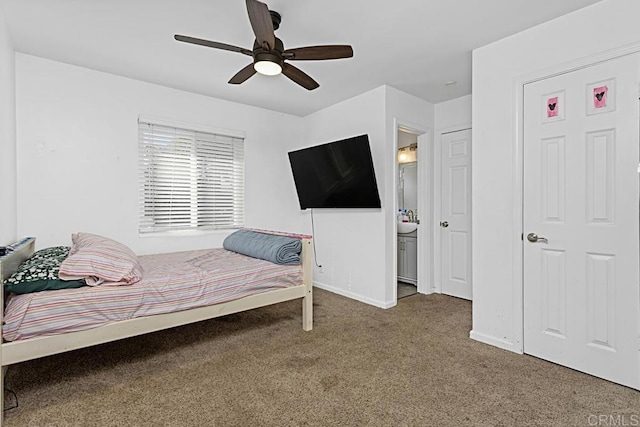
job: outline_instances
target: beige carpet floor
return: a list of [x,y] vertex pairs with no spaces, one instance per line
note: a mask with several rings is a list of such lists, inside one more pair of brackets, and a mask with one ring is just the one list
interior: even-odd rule
[[[612,424],[610,420],[630,423],[640,419],[640,393],[533,357],[518,355],[470,340],[471,303],[442,295],[416,295],[400,300],[395,308],[383,310],[316,289],[314,331],[301,330],[300,303],[296,301],[15,365],[8,370],[6,386],[17,393],[20,407],[5,412],[5,426],[410,426],[578,426],[638,424]],[[609,424],[600,423],[607,416]]]

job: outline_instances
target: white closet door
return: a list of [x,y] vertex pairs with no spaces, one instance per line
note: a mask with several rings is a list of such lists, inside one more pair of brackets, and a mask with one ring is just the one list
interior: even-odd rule
[[529,354],[635,388],[640,386],[638,341],[639,297],[639,240],[638,175],[639,149],[638,90],[639,62],[635,54],[525,86],[524,157],[524,351]]
[[471,265],[471,130],[467,129],[442,135],[441,156],[441,214],[440,218],[441,244],[441,269],[442,293],[466,299],[472,299]]

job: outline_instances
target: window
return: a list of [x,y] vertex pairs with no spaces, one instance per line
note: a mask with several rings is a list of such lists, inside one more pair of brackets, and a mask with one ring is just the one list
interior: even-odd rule
[[150,233],[177,230],[207,230],[228,229],[242,227],[244,222],[244,169],[243,138],[162,125],[139,121],[139,151],[140,233]]

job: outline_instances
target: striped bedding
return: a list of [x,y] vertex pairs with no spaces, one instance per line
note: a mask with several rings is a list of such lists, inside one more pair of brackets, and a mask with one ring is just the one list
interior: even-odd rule
[[6,306],[2,331],[4,340],[13,341],[36,337],[90,329],[113,322],[139,317],[178,311],[215,304],[274,289],[302,285],[302,266],[277,265],[267,261],[252,258],[220,248],[205,250],[138,256],[144,272],[142,280],[132,285],[83,287],[75,289],[56,290],[20,295],[10,295]]

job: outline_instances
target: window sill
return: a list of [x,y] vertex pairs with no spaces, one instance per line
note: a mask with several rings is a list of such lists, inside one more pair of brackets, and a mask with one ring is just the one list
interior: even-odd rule
[[165,237],[190,237],[210,235],[216,235],[229,234],[238,230],[240,228],[229,228],[231,229],[215,230],[184,230],[166,231],[160,232],[140,233],[138,234],[140,238]]

